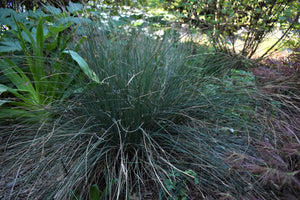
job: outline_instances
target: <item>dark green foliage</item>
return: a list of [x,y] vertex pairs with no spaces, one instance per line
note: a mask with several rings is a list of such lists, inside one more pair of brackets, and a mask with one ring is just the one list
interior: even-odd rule
[[98,186],[96,185],[92,185],[90,189],[90,198],[88,199],[93,200],[100,200],[100,191]]
[[[235,41],[241,36],[243,40],[243,46],[239,51],[241,54],[250,58],[254,55],[260,43],[265,39],[266,35],[275,29],[279,22],[283,27],[288,25],[291,28],[296,27],[299,16],[299,5],[297,0],[279,0],[275,1],[261,0],[252,1],[238,0],[240,1],[214,0],[197,1],[191,0],[171,0],[164,4],[167,9],[176,11],[180,13],[184,22],[187,22],[205,32],[209,34],[213,44],[218,51],[228,52],[232,51],[236,53]],[[247,30],[245,34],[241,35],[237,33],[242,28]],[[293,19],[291,26],[287,20],[288,18]]]
[[[10,28],[4,32],[0,42],[0,52],[2,56],[0,61],[1,77],[1,106],[0,117],[3,123],[14,119],[25,122],[32,121],[37,122],[47,120],[51,114],[50,107],[55,103],[59,103],[60,101],[68,98],[85,86],[75,83],[80,76],[83,80],[83,75],[69,56],[68,58],[66,51],[72,41],[76,27],[72,28],[73,22],[60,23],[53,16],[51,17],[39,10],[34,13],[27,13],[26,15],[30,20],[23,19],[24,16],[17,15],[13,10],[7,9],[2,9],[6,12],[1,12],[1,18],[6,19],[5,23],[9,24]],[[75,50],[78,49],[78,45],[84,41],[84,37],[78,37],[79,41],[72,45]],[[80,66],[84,73],[89,76],[88,70],[88,66],[84,67]],[[46,24],[54,23],[50,26]]]
[[27,10],[32,10],[37,7],[39,7],[44,4],[47,3],[49,6],[50,4],[52,5],[59,8],[68,5],[69,2],[78,3],[83,3],[86,1],[84,0],[71,0],[73,1],[67,0],[1,0],[0,4],[0,8],[11,8],[17,11],[22,12]]

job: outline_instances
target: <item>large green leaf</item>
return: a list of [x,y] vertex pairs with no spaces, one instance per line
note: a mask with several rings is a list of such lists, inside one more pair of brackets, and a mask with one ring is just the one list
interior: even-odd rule
[[66,53],[70,54],[72,58],[76,61],[85,74],[91,79],[97,83],[100,83],[100,81],[98,77],[97,76],[94,71],[92,71],[85,60],[76,52],[71,50],[68,50],[63,52]]
[[90,191],[90,200],[99,200],[100,198],[100,191],[97,185],[95,185],[95,184],[91,186]]
[[[30,37],[23,31],[21,31],[21,35],[24,41],[30,43],[32,43]],[[32,39],[34,35],[33,34],[32,32],[31,35]]]
[[2,41],[0,44],[0,52],[8,52],[13,51],[11,52],[17,51],[21,51],[22,49],[19,43],[15,41],[10,40],[8,41]]
[[12,15],[17,15],[17,12],[15,10],[6,8],[0,8],[0,17],[6,18]]
[[[49,32],[48,27],[47,27],[43,25],[43,33],[45,38],[47,35],[49,35]],[[37,32],[37,28],[33,27],[32,30],[32,35],[35,36],[36,36]]]
[[46,14],[39,8],[39,9],[34,10],[36,11],[29,10],[28,13],[28,18],[32,19],[37,20],[41,17],[45,18],[50,16]]
[[76,11],[81,11],[82,7],[82,4],[76,3],[72,3],[70,0],[69,5],[70,6],[67,6],[68,11],[71,13],[78,12]]
[[13,101],[9,101],[0,99],[0,106],[4,105],[3,104],[12,102]]
[[72,24],[71,22],[66,25],[64,25],[60,24],[59,26],[51,26],[50,25],[49,30],[51,33],[47,33],[49,34],[45,37],[48,37],[54,34],[60,33],[61,32],[65,30],[71,26]]
[[6,86],[7,85],[0,84],[0,94],[4,92],[18,93],[17,92],[16,90]]
[[[18,38],[19,43],[25,55],[30,55],[29,51],[26,45],[26,41],[33,43],[34,43],[33,37],[32,36],[30,32],[23,23],[20,22],[16,20],[15,16],[14,19],[14,21],[17,26],[17,32],[16,34]],[[23,28],[24,32],[22,30]]]
[[[44,66],[43,68],[44,62],[44,56],[43,54],[45,38],[44,37],[43,25],[44,19],[40,18],[37,28],[34,35],[23,23],[19,22],[15,22],[18,24],[18,30],[19,42],[25,55],[31,55],[26,57],[27,63],[29,67],[34,80],[34,84],[37,91],[37,92],[40,90],[41,86],[41,77],[45,77]],[[27,48],[27,45],[24,38],[26,37],[27,36],[30,43],[33,49],[33,56],[35,57],[30,56],[32,55],[31,51]]]
[[59,15],[61,12],[62,11],[58,8],[56,8],[52,6],[48,5],[44,5],[44,6],[51,14],[55,15]]
[[44,42],[44,35],[43,22],[44,22],[43,18],[40,18],[37,28],[36,37],[36,45],[34,49],[35,51],[35,56],[41,57],[43,56]]
[[[7,59],[6,60],[2,59],[4,60],[0,60],[0,68],[6,77],[13,83],[16,88],[17,89],[12,89],[3,85],[2,84],[2,89],[10,92],[16,96],[24,101],[27,101],[27,99],[30,99],[33,101],[38,102],[40,101],[40,97],[37,91],[36,91],[27,75],[17,66],[11,61]],[[23,96],[17,92],[19,91],[29,93],[27,94],[29,95]]]
[[[28,78],[21,69],[20,69],[11,61],[7,59],[0,60],[0,69],[1,69],[3,74],[19,89],[23,90],[23,91],[27,89],[28,88],[30,84],[30,80]],[[1,87],[4,88],[4,86]]]

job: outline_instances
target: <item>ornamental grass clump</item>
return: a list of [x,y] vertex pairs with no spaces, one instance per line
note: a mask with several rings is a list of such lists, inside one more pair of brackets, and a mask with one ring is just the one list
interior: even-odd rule
[[126,33],[110,31],[103,31],[92,27],[86,33],[87,39],[79,53],[86,61],[96,79],[82,79],[88,86],[79,94],[72,97],[65,106],[56,107],[55,112],[60,114],[54,121],[23,128],[17,125],[3,137],[6,145],[1,148],[3,163],[6,167],[2,169],[2,175],[15,177],[8,195],[13,198],[24,195],[30,198],[79,199],[88,199],[90,187],[96,184],[102,192],[104,199],[176,199],[177,197],[188,198],[197,193],[197,198],[217,198],[229,194],[237,198],[252,197],[262,199],[271,196],[251,179],[245,179],[241,172],[230,171],[230,165],[225,163],[224,159],[229,151],[255,153],[248,140],[263,137],[264,132],[256,118],[255,110],[261,103],[254,98],[256,91],[254,86],[237,87],[228,80],[222,80],[215,77],[200,77],[201,70],[188,65],[192,48],[187,44],[178,43],[171,35],[166,34],[160,39],[156,40],[139,32]]

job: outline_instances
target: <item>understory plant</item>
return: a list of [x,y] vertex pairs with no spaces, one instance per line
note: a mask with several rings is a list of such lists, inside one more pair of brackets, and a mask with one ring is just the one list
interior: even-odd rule
[[[248,80],[246,85],[232,83],[230,76],[240,79],[251,77],[251,74],[233,71],[225,76],[201,75],[203,71],[200,66],[195,67],[190,65],[192,47],[187,43],[180,43],[167,33],[160,39],[154,39],[140,32],[112,31],[108,34],[100,28],[90,27],[86,33],[87,38],[78,54],[83,58],[80,63],[87,64],[94,79],[79,95],[75,95],[65,103],[50,108],[57,115],[51,122],[31,125],[14,125],[2,132],[2,137],[5,145],[1,146],[2,171],[3,177],[14,176],[8,196],[13,199],[24,195],[30,198],[41,198],[70,199],[79,197],[88,200],[90,188],[96,184],[105,199],[146,199],[189,198],[196,193],[198,198],[220,198],[229,193],[235,198],[266,199],[270,197],[267,191],[251,179],[245,179],[243,173],[251,174],[246,171],[239,172],[230,170],[231,165],[223,162],[229,152],[247,152],[251,155],[255,155],[255,149],[249,141],[255,138],[269,137],[257,119],[257,111],[262,103],[253,82]],[[84,84],[88,80],[82,79]]]
[[[1,97],[0,104],[0,117],[4,123],[10,123],[9,121],[14,120],[26,122],[37,122],[49,119],[52,111],[48,108],[54,104],[69,97],[80,90],[82,86],[75,80],[84,79],[84,74],[91,77],[92,73],[86,64],[78,61],[84,60],[76,53],[68,48],[73,38],[76,28],[71,27],[74,23],[45,25],[49,23],[50,16],[44,15],[38,19],[29,20],[26,22],[17,21],[21,16],[16,17],[12,11],[10,16],[3,14],[5,19],[10,18],[10,29],[6,30],[0,42],[0,66],[1,72],[0,93]],[[73,46],[74,51],[84,41],[85,37],[80,37],[78,43]]]
[[255,75],[258,88],[265,93],[264,98],[268,99],[268,104],[262,108],[260,112],[266,112],[270,114],[262,116],[262,122],[272,135],[271,139],[267,138],[252,141],[259,153],[254,157],[245,153],[240,154],[235,152],[230,153],[228,159],[231,164],[233,169],[246,169],[255,176],[257,181],[264,187],[276,194],[279,199],[300,199],[300,193],[300,120],[299,116],[300,112],[299,96],[300,92],[299,87],[299,74],[297,60],[299,60],[298,52],[296,51],[284,60],[267,59],[264,63],[270,65],[267,67],[261,67],[253,70]]
[[[272,104],[261,110],[264,112],[268,112],[273,114],[262,116],[262,122],[268,130],[272,134],[272,138],[264,138],[260,140],[253,140],[254,147],[257,149],[258,154],[255,156],[244,153],[231,152],[228,157],[228,161],[232,166],[233,170],[248,170],[262,186],[276,195],[280,199],[298,199],[300,196],[300,170],[299,166],[300,160],[300,155],[299,151],[300,147],[300,136],[299,132],[300,122],[299,113],[300,113],[298,101],[300,96],[290,94],[284,95],[269,94],[269,100]],[[245,173],[245,179],[249,178]]]

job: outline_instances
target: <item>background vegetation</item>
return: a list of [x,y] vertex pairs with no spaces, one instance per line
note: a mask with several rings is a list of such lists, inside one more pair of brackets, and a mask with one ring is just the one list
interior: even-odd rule
[[[188,0],[176,1],[141,0],[132,1],[2,1],[0,5],[1,36],[0,41],[0,157],[1,161],[0,198],[7,199],[135,199],[298,199],[300,195],[300,167],[299,52],[299,1],[241,1],[192,1]],[[291,53],[279,59],[268,57],[272,50],[281,53],[287,48]],[[280,32],[278,39],[266,45],[270,36],[275,30]],[[264,49],[263,53],[258,53],[258,49]]]

